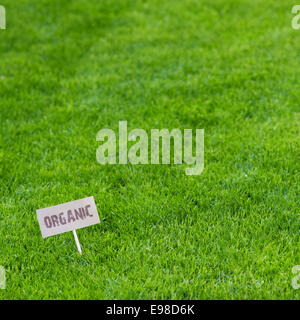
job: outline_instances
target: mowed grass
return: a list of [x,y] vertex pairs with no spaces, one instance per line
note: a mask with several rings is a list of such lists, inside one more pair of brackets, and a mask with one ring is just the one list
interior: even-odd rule
[[[293,2],[266,0],[172,0],[88,0],[1,0],[7,11],[7,30],[0,30],[0,94],[1,136],[0,264],[6,268],[6,290],[0,290],[0,299],[299,299],[299,291],[292,288],[292,267],[299,264],[299,174],[300,32],[291,28]],[[205,129],[205,169],[201,176],[187,176],[182,165],[99,165],[96,160],[96,134],[100,129],[111,128],[117,132],[120,120],[128,120],[128,130],[141,127],[149,133],[152,128]],[[35,210],[93,195],[103,223],[77,231],[84,254],[79,255],[71,232],[42,240]]]

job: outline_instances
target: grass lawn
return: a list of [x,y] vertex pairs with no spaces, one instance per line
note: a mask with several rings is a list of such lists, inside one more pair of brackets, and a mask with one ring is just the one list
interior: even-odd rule
[[[251,0],[41,0],[0,0],[6,8],[7,30],[0,30],[0,167],[1,185],[0,222],[0,264],[6,268],[6,290],[0,290],[0,299],[298,299],[300,291],[292,288],[292,267],[300,264],[299,245],[299,166],[300,32],[291,28],[292,7],[298,1]],[[108,127],[117,132],[120,120],[128,120],[128,129],[141,128],[149,132],[153,128],[205,129],[205,167],[201,176],[187,176],[183,165],[101,165],[96,161],[97,131]],[[36,215],[37,209],[93,195],[103,223],[77,231],[83,250],[83,256],[78,255],[72,232],[42,239]]]

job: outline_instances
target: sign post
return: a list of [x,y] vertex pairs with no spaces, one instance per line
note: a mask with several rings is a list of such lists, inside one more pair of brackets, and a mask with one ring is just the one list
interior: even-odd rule
[[93,197],[89,197],[73,201],[50,207],[42,209],[37,209],[37,215],[43,239],[44,238],[66,232],[71,231],[73,232],[74,237],[79,253],[82,254],[81,247],[77,236],[76,229],[85,227],[100,223],[100,221],[96,206]]
[[74,237],[78,250],[81,256],[82,252],[81,248],[77,235],[76,231],[74,228],[73,233]]

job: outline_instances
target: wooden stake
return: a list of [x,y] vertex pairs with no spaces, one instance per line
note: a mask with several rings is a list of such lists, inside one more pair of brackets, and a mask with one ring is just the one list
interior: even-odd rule
[[81,248],[77,235],[76,231],[74,228],[73,233],[74,237],[78,250],[81,256],[82,252]]

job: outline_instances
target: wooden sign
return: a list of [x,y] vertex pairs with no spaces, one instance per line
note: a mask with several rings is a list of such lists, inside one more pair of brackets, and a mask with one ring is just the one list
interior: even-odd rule
[[81,228],[90,226],[101,222],[96,207],[93,196],[69,202],[46,208],[37,210],[37,215],[43,239],[44,238],[73,230],[75,240],[79,251],[81,254],[81,250],[77,235],[75,230]]

